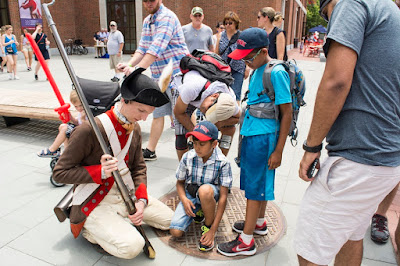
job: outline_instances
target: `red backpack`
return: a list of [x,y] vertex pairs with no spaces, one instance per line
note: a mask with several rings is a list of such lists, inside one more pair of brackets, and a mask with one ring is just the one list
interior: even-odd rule
[[[212,52],[203,50],[199,50],[195,49],[192,54],[183,57],[180,62],[180,68],[183,75],[192,70],[198,71],[202,76],[208,80],[207,82],[195,100],[196,101],[200,100],[203,92],[208,88],[211,83],[215,81],[219,81],[225,83],[228,87],[232,84],[234,80],[231,73],[231,69],[229,65],[218,55]],[[183,82],[184,75],[182,79]]]

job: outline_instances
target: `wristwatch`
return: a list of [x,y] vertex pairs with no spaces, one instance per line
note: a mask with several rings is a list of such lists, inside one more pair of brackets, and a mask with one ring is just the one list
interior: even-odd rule
[[320,145],[316,146],[308,146],[306,140],[305,140],[303,144],[303,149],[308,152],[315,153],[317,153],[321,151],[322,149],[323,144],[321,143]]

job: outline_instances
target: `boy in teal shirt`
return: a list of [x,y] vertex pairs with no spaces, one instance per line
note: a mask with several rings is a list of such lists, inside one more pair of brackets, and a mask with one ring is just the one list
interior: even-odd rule
[[[274,187],[275,169],[281,165],[282,153],[289,130],[292,117],[290,86],[290,77],[282,65],[276,65],[271,74],[271,81],[275,91],[275,105],[279,107],[280,120],[254,117],[246,110],[240,134],[243,136],[241,150],[241,159],[240,188],[245,191],[247,201],[245,221],[236,221],[232,229],[240,233],[237,238],[229,242],[219,244],[217,249],[222,254],[227,256],[246,255],[252,255],[256,253],[253,233],[266,235],[268,231],[264,216],[268,200],[274,200]],[[228,56],[235,60],[243,60],[254,72],[249,82],[248,106],[260,103],[267,103],[271,101],[267,94],[261,94],[264,89],[262,79],[264,70],[271,59],[268,55],[268,35],[264,30],[257,28],[249,28],[242,32],[237,42],[237,49]]]

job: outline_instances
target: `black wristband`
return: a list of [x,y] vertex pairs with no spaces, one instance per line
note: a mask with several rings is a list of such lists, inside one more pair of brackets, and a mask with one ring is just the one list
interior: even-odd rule
[[308,152],[315,153],[317,153],[321,151],[322,149],[322,145],[323,147],[322,142],[320,145],[311,147],[307,145],[306,140],[303,144],[303,149]]

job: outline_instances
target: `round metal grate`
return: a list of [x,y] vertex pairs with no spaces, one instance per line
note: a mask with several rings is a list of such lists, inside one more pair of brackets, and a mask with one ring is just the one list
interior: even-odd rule
[[[231,227],[236,220],[245,220],[246,200],[244,192],[237,188],[233,187],[228,197],[227,205],[215,238],[215,246],[213,250],[208,252],[203,252],[197,249],[197,245],[201,235],[200,224],[192,223],[182,238],[175,238],[170,235],[168,231],[163,231],[154,229],[159,238],[165,243],[185,254],[206,259],[219,260],[228,260],[242,258],[247,256],[226,257],[218,253],[216,249],[216,244],[232,240],[237,237],[237,233],[233,231]],[[265,252],[274,246],[282,237],[286,230],[286,222],[283,214],[276,204],[272,202],[268,202],[267,209],[265,215],[269,232],[266,236],[261,236],[255,235],[255,242],[257,250],[257,254]],[[170,207],[174,211],[180,200],[176,191],[163,196],[160,200]]]

